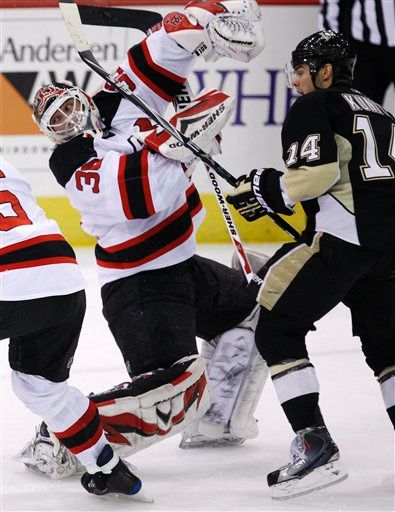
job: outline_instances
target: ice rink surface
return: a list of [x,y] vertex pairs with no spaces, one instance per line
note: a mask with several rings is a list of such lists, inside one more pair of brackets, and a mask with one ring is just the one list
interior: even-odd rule
[[[7,359],[7,341],[2,341],[1,350],[1,511],[10,511],[204,511],[394,511],[394,440],[392,428],[384,408],[379,387],[363,358],[358,338],[352,338],[350,317],[347,309],[340,304],[316,325],[318,330],[309,334],[308,346],[321,386],[321,405],[328,427],[340,449],[342,462],[349,472],[349,478],[336,486],[288,501],[278,502],[271,501],[265,475],[288,461],[288,451],[293,435],[278,403],[271,382],[267,382],[256,412],[260,430],[259,436],[239,447],[184,450],[178,449],[179,435],[134,455],[130,460],[137,468],[145,489],[156,501],[152,504],[138,503],[127,498],[105,499],[89,495],[81,488],[77,476],[61,481],[52,481],[27,472],[21,464],[13,461],[12,457],[32,436],[38,420],[13,396]],[[93,264],[93,249],[78,250],[78,257],[87,282],[88,305],[84,326],[69,382],[79,387],[86,393],[101,391],[128,379],[121,357],[102,316],[99,289]],[[231,246],[199,246],[199,253],[229,264],[232,252]],[[273,246],[263,248],[269,253],[273,253]]]

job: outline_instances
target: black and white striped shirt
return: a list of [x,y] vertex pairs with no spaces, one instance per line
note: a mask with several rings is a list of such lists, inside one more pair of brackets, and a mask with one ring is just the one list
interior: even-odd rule
[[380,46],[395,47],[395,0],[320,0],[321,6],[321,11],[319,17],[319,21],[320,29],[330,29],[336,32],[340,32],[355,40],[369,43]]

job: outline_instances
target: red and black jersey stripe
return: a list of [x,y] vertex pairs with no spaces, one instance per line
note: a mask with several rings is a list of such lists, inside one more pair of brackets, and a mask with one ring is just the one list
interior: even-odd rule
[[163,99],[170,102],[174,95],[178,94],[181,90],[187,78],[179,76],[160,66],[154,62],[150,54],[146,40],[143,40],[141,43],[131,48],[128,53],[128,59],[130,67],[137,77],[148,87]]
[[138,219],[147,218],[155,213],[149,182],[148,171],[148,150],[144,150],[128,155],[124,155],[119,159],[118,180],[123,208],[126,218],[130,219]]
[[95,252],[98,265],[102,267],[113,268],[134,268],[150,261],[170,251],[185,242],[193,234],[193,228],[192,217],[198,213],[203,207],[196,189],[193,184],[187,191],[187,201],[177,210],[151,229],[139,236],[117,245],[104,249],[97,244]]
[[86,411],[76,422],[63,432],[54,432],[55,436],[59,439],[61,443],[65,446],[74,454],[78,454],[90,448],[96,444],[100,438],[103,432],[102,426],[96,405],[90,401],[88,409]]
[[197,213],[201,211],[203,207],[199,194],[194,184],[192,184],[189,188],[186,193],[188,206],[191,216],[192,217],[194,217]]
[[52,264],[67,263],[77,264],[75,254],[72,248],[66,241],[62,235],[52,234],[54,235],[41,235],[28,240],[13,244],[4,248],[0,249],[0,271],[12,270],[19,268],[25,268]]

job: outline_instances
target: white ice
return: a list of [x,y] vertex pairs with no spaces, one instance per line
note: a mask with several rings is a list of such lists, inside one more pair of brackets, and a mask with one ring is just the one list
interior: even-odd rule
[[[394,439],[391,425],[384,408],[378,384],[366,364],[357,338],[352,338],[350,318],[347,308],[340,305],[317,324],[317,331],[309,334],[308,346],[321,386],[321,405],[328,427],[340,448],[342,460],[349,472],[349,478],[340,484],[312,494],[285,502],[274,502],[270,497],[266,482],[266,474],[288,461],[288,451],[293,435],[278,403],[271,382],[267,382],[256,412],[260,430],[259,436],[239,447],[186,450],[178,449],[179,435],[132,456],[130,460],[137,468],[145,489],[156,501],[152,504],[140,504],[126,499],[103,499],[86,494],[76,477],[61,481],[52,481],[27,472],[21,463],[14,462],[12,458],[32,436],[38,420],[13,396],[7,359],[7,341],[1,342],[1,511],[8,511],[287,511],[394,511]],[[87,283],[88,309],[70,381],[86,393],[103,390],[128,379],[121,357],[101,314],[100,294],[92,261],[92,248],[77,252]],[[200,253],[228,264],[232,253],[231,246],[199,246]],[[266,252],[272,253],[273,247],[265,246]]]

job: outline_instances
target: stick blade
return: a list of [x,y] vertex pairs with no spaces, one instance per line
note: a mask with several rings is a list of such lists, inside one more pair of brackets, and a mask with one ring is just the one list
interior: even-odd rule
[[86,25],[120,27],[130,28],[139,30],[145,33],[156,24],[162,21],[162,17],[159,13],[152,11],[137,9],[127,9],[80,5],[78,8],[82,23]]
[[59,3],[59,8],[78,52],[90,51],[90,48],[83,31],[82,23],[77,4],[72,0],[60,0]]

